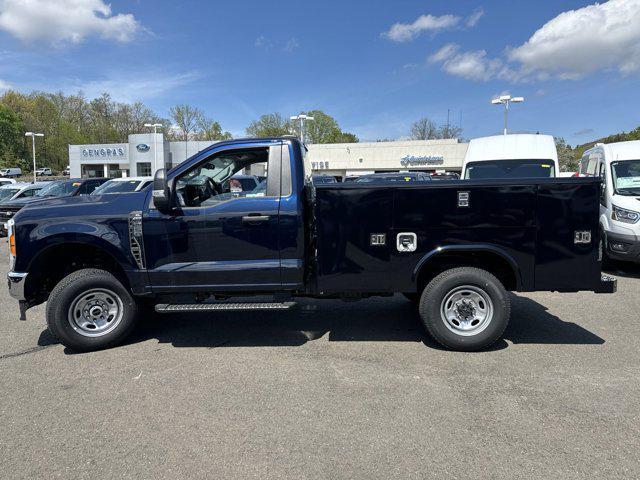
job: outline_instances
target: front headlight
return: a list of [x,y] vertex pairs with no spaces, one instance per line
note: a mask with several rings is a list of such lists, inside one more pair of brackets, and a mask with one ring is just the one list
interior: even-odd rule
[[15,234],[15,222],[13,219],[9,219],[6,224],[7,231],[7,235],[9,242],[9,263],[10,271],[12,271],[15,264],[16,253]]
[[611,218],[621,222],[633,224],[637,223],[640,218],[640,213],[635,211],[625,209],[612,205],[612,213]]

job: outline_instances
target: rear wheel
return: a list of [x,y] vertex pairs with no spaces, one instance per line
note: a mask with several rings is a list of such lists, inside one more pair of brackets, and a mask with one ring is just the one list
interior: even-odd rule
[[61,280],[51,292],[46,309],[46,316],[49,329],[64,345],[78,351],[91,351],[116,345],[126,338],[134,328],[137,318],[137,306],[133,298],[119,280],[108,272],[97,269],[84,269],[72,273]]
[[508,323],[510,315],[510,304],[508,294],[499,280],[489,272],[477,268],[462,267],[448,270],[435,277],[423,291],[420,301],[419,310],[422,321],[427,331],[433,338],[444,346],[455,350],[466,351],[476,351],[488,347],[501,337]]

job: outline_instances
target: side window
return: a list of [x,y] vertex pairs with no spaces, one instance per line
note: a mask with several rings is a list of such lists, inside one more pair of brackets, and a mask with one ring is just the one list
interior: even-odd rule
[[34,189],[28,189],[21,193],[20,198],[28,197],[32,197],[34,194],[36,190]]
[[579,171],[580,175],[585,175],[587,174],[587,170],[589,158],[588,156],[583,156],[580,162]]
[[594,155],[590,155],[589,158],[588,170],[587,172],[588,176],[595,176],[596,174],[598,162],[597,157]]
[[100,182],[98,181],[92,180],[94,181],[86,181],[80,188],[79,196],[80,195],[88,195],[92,193],[100,184]]
[[[209,158],[195,167],[181,175],[175,182],[175,202],[182,207],[199,207],[210,206],[239,197],[256,197],[265,196],[272,190],[268,188],[270,175],[268,174],[266,179],[251,190],[241,190],[239,180],[230,178],[235,174],[253,165],[257,168],[264,166],[264,171],[268,172],[269,148],[251,150],[227,152]],[[272,182],[278,178],[273,177]]]

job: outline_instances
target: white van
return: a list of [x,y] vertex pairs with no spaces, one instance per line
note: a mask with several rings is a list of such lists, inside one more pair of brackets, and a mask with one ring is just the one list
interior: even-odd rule
[[556,177],[559,172],[559,166],[557,152],[553,136],[533,134],[508,134],[471,139],[463,164],[461,179],[532,178],[543,178]]
[[601,251],[604,260],[611,258],[622,260],[640,262],[640,141],[629,141],[607,144],[598,144],[584,153],[580,163],[580,176],[599,176],[603,178],[603,186],[600,205]]
[[10,178],[17,177],[22,175],[22,170],[19,168],[6,168],[0,170],[0,177],[6,177]]

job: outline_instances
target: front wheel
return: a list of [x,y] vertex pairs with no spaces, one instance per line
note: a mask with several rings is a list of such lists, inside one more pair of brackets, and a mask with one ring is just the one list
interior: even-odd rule
[[434,339],[447,348],[462,351],[478,351],[491,345],[501,337],[508,323],[510,316],[510,306],[509,297],[501,282],[493,275],[485,270],[469,267],[449,269],[435,277],[425,288],[420,299],[419,310],[422,321],[427,331]]
[[60,340],[63,345],[78,351],[92,351],[116,345],[126,338],[135,326],[137,318],[137,305],[133,298],[119,280],[108,272],[97,269],[83,269],[72,273],[61,280],[51,292],[46,309],[47,324],[52,334]]

